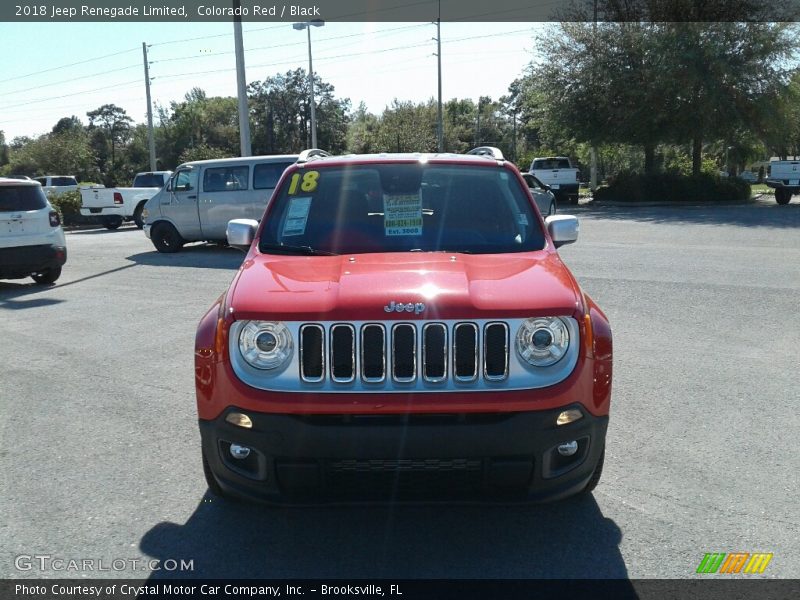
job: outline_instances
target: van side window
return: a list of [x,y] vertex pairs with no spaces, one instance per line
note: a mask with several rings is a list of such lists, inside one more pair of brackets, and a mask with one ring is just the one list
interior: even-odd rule
[[253,185],[254,189],[274,189],[284,170],[293,164],[292,162],[287,162],[283,163],[267,163],[254,165],[254,178]]
[[248,189],[249,166],[237,166],[233,167],[210,168],[205,171],[203,183],[203,192],[209,192],[239,191]]
[[178,172],[174,178],[172,184],[172,190],[178,192],[195,190],[196,184],[196,172],[191,170],[184,170]]

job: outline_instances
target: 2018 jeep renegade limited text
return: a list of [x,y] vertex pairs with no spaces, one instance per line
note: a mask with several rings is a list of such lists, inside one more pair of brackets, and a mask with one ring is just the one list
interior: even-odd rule
[[276,503],[352,499],[451,499],[550,500],[594,489],[602,470],[611,391],[612,346],[609,322],[559,258],[556,248],[577,238],[577,219],[561,215],[542,219],[519,172],[494,148],[479,148],[466,155],[386,155],[331,157],[320,151],[307,151],[282,176],[262,221],[230,221],[228,242],[249,251],[230,287],[201,320],[195,340],[196,389],[204,469],[210,489],[216,494],[251,497]]

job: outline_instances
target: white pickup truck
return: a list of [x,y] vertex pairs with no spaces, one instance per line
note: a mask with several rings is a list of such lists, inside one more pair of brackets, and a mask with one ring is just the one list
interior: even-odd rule
[[778,204],[784,205],[790,202],[792,195],[800,193],[800,161],[796,160],[786,160],[784,161],[773,161],[769,163],[767,177],[765,180],[766,185],[775,189],[775,197]]
[[577,204],[579,192],[579,170],[571,165],[569,158],[565,157],[538,157],[533,159],[530,171],[542,184],[546,185],[555,196],[559,203],[565,203]]
[[89,187],[80,189],[82,206],[80,213],[85,216],[99,216],[104,226],[111,230],[119,228],[123,222],[133,220],[138,228],[142,228],[144,223],[142,211],[146,202],[161,190],[172,174],[172,171],[139,172],[134,179],[132,188],[117,188]]

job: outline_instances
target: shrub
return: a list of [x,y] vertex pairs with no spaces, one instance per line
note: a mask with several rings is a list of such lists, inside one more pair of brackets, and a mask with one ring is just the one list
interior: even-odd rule
[[58,194],[50,192],[48,195],[48,199],[55,210],[59,213],[62,223],[66,226],[88,224],[95,224],[99,222],[97,217],[86,216],[80,215],[81,201],[81,196],[79,191],[71,191]]
[[672,202],[684,201],[701,203],[712,202],[742,201],[750,198],[751,192],[749,184],[737,178],[723,179],[716,176],[704,173],[697,176],[684,176],[675,172],[662,173],[646,175],[628,172],[621,172],[609,182],[608,186],[598,188],[594,195],[595,200],[609,200],[634,203],[651,201]]

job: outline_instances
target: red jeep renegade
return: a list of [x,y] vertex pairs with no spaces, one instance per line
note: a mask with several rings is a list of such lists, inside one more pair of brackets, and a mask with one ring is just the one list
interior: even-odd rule
[[209,487],[213,493],[282,502],[420,499],[530,501],[555,499],[594,489],[602,472],[612,379],[612,343],[609,322],[560,259],[557,248],[578,238],[575,217],[558,215],[543,220],[519,171],[494,148],[483,147],[466,154],[394,154],[334,157],[318,150],[307,151],[283,175],[261,221],[233,220],[228,225],[228,242],[248,252],[230,287],[201,320],[196,336],[195,371],[203,466]]

